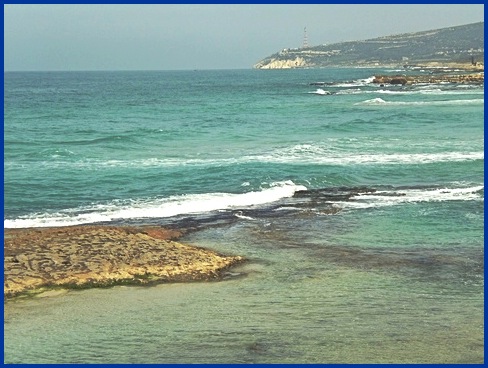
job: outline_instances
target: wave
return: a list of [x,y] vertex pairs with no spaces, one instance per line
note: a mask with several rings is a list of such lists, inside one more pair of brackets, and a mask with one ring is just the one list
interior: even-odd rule
[[31,155],[49,158],[55,159],[64,158],[70,158],[76,156],[76,154],[72,151],[67,149],[61,148],[47,148],[49,149],[44,149],[42,150],[38,153],[30,153],[30,156]]
[[126,135],[127,136],[121,135],[112,135],[110,136],[96,138],[80,140],[60,141],[55,142],[58,144],[81,145],[81,146],[88,145],[96,145],[106,143],[131,143],[136,141],[133,137]]
[[465,90],[447,90],[439,88],[424,89],[404,90],[389,90],[385,89],[375,90],[363,90],[359,88],[351,88],[337,91],[333,94],[340,95],[374,94],[395,95],[484,95],[484,91],[464,89]]
[[[15,219],[4,219],[4,228],[21,228],[58,227],[118,221],[174,218],[170,221],[178,221],[182,217],[199,215],[212,216],[229,216],[247,221],[254,221],[260,217],[281,211],[288,213],[293,212],[310,211],[310,208],[321,207],[338,210],[359,210],[425,202],[470,201],[484,201],[484,185],[465,187],[424,187],[375,189],[371,188],[340,188],[308,189],[291,181],[275,182],[269,187],[259,191],[238,194],[230,193],[211,193],[174,196],[166,198],[125,201],[117,201],[61,211],[57,213],[32,214]],[[332,210],[331,215],[338,212]]]
[[343,88],[352,87],[357,87],[366,86],[372,84],[374,80],[377,77],[373,76],[372,76],[364,79],[360,79],[344,82],[316,82],[310,83],[310,85],[323,86],[327,85],[333,87],[345,87]]
[[336,87],[343,87],[341,88],[350,87],[358,87],[370,85],[376,77],[372,76],[367,78],[363,79],[354,80],[350,82],[346,82],[334,83],[333,85]]
[[270,156],[254,157],[260,161],[276,163],[305,163],[335,165],[357,165],[412,164],[424,164],[442,162],[456,162],[478,160],[484,159],[484,151],[464,152],[415,153],[381,153],[377,154],[373,153],[343,152],[335,152],[325,146],[316,145],[302,144],[293,147],[275,151]]
[[331,92],[324,90],[320,88],[316,89],[316,90],[312,92],[308,92],[309,94],[326,95],[330,95],[331,93]]
[[371,193],[359,194],[351,201],[342,201],[332,202],[344,209],[357,209],[374,208],[398,205],[409,203],[432,202],[459,201],[480,200],[484,200],[484,186],[473,186],[475,187],[457,188],[447,188],[415,189],[394,190],[378,191]]
[[455,105],[473,105],[484,104],[484,99],[473,99],[453,100],[431,101],[408,101],[410,102],[403,101],[386,101],[381,98],[375,98],[356,103],[354,105],[362,105],[385,106],[432,106]]
[[205,213],[215,211],[262,205],[278,201],[284,198],[292,197],[296,191],[307,190],[303,185],[297,185],[291,181],[272,183],[266,188],[259,191],[243,193],[211,193],[182,195],[165,198],[127,201],[115,201],[105,204],[97,204],[74,209],[70,209],[53,213],[33,214],[15,219],[4,219],[4,228],[21,228],[69,226],[101,222],[108,222],[116,220],[133,219],[163,218],[189,214]]
[[438,88],[434,88],[432,89],[405,90],[387,90],[367,91],[370,93],[386,94],[401,95],[413,95],[417,94],[428,95],[464,95],[483,94],[484,96],[484,91],[476,90],[477,91],[463,90],[445,90]]
[[[308,164],[341,166],[346,165],[370,165],[425,164],[447,162],[458,162],[484,160],[484,151],[466,151],[460,146],[457,151],[430,153],[370,153],[368,144],[361,142],[360,147],[349,145],[353,151],[345,150],[339,147],[331,147],[326,144],[302,144],[281,148],[277,148],[266,153],[246,155],[239,157],[205,158],[149,158],[134,160],[95,160],[65,161],[61,160],[37,162],[4,162],[4,169],[14,169],[18,167],[25,169],[29,165],[42,166],[46,168],[65,168],[90,171],[102,169],[119,168],[151,169],[156,168],[195,167],[206,167],[227,166],[258,163],[271,164]],[[366,149],[365,153],[361,152],[361,148]]]

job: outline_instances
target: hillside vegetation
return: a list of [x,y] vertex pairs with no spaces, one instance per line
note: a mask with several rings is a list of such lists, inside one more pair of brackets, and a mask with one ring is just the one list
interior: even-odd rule
[[261,60],[253,67],[259,69],[300,68],[314,68],[334,66],[370,66],[393,65],[413,65],[431,63],[448,63],[483,64],[484,56],[484,22],[413,33],[408,33],[358,41],[345,42],[326,45],[313,46],[305,48],[285,49]]

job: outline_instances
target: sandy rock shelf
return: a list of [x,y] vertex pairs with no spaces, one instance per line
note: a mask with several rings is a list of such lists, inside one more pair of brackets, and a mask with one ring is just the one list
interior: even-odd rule
[[165,282],[175,282],[219,279],[225,269],[244,260],[240,256],[224,256],[206,249],[186,245],[173,241],[181,236],[181,232],[152,227],[139,227],[76,226],[59,228],[13,229],[4,229],[4,299],[39,292],[47,289],[101,287],[124,284],[141,285]]

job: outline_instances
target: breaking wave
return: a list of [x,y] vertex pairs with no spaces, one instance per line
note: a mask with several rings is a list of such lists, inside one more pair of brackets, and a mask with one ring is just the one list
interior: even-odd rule
[[[430,153],[370,153],[366,146],[364,152],[350,144],[348,150],[341,147],[334,147],[326,144],[300,144],[288,147],[275,148],[267,152],[245,155],[238,157],[204,158],[150,158],[131,160],[112,160],[46,161],[42,163],[35,163],[37,166],[41,165],[52,168],[69,168],[89,171],[93,170],[115,168],[127,168],[148,169],[162,167],[204,167],[227,166],[254,163],[297,164],[342,165],[372,165],[379,164],[383,165],[408,164],[424,164],[440,162],[457,162],[479,160],[484,159],[484,151],[466,150],[460,146],[457,151],[453,151]],[[7,162],[3,166],[8,169],[20,166],[25,169],[34,163],[25,162]]]
[[386,101],[381,98],[375,98],[356,103],[355,105],[363,105],[386,106],[431,106],[468,105],[475,105],[484,104],[484,99],[467,99],[455,100],[451,100],[427,101]]
[[455,188],[409,189],[399,190],[377,191],[373,193],[359,194],[351,201],[346,202],[340,201],[334,203],[339,204],[342,209],[356,209],[373,208],[398,205],[409,203],[432,202],[480,200],[484,200],[483,190],[484,192],[484,185],[464,188]]
[[243,193],[210,193],[173,196],[166,198],[146,199],[126,201],[115,201],[104,204],[96,204],[80,208],[63,210],[55,213],[37,213],[15,219],[4,219],[4,228],[13,228],[48,227],[69,226],[128,219],[166,218],[180,215],[204,213],[215,211],[268,204],[288,197],[292,197],[296,191],[308,189],[301,185],[297,185],[291,181],[270,183],[269,187],[258,191]]

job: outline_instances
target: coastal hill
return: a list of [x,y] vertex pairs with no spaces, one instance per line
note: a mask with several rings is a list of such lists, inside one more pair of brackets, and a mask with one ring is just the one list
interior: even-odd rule
[[337,66],[348,67],[360,67],[394,65],[424,65],[429,63],[448,64],[456,63],[482,66],[484,58],[484,21],[472,24],[412,33],[408,33],[358,41],[354,41],[292,49],[285,49],[265,58],[254,65],[255,69],[313,68]]

